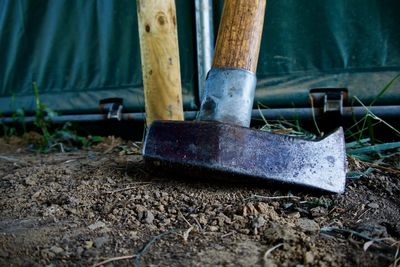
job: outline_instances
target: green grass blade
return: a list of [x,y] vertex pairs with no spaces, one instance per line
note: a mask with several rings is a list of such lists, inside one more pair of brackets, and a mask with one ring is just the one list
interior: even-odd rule
[[400,142],[390,142],[392,143],[387,143],[374,145],[370,146],[352,149],[348,150],[347,152],[352,155],[357,154],[361,154],[375,152],[377,153],[388,150],[400,148]]
[[369,142],[370,140],[369,138],[365,138],[363,139],[347,143],[346,144],[346,149],[348,149],[356,147],[361,146]]
[[391,87],[394,82],[400,78],[400,74],[396,75],[389,83],[387,83],[384,87],[377,95],[370,104],[370,106],[374,105],[379,98],[383,96],[386,92]]
[[368,113],[367,116],[369,116],[378,121],[384,124],[395,132],[399,135],[400,135],[400,131],[398,130],[382,119],[374,114],[371,110],[362,103],[362,101],[355,96],[354,95],[354,99],[355,99],[366,109]]

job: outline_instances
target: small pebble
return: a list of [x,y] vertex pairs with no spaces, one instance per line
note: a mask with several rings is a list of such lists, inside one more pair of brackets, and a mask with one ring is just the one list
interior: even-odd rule
[[378,209],[379,208],[379,204],[375,203],[376,202],[372,202],[367,205],[369,208],[375,209]]
[[323,207],[320,206],[310,209],[310,212],[311,214],[314,218],[317,217],[325,216],[327,213],[327,209]]
[[314,255],[311,251],[307,251],[304,255],[304,264],[308,266],[314,262]]
[[214,232],[218,231],[219,228],[216,226],[209,226],[209,230],[212,232]]
[[152,212],[148,210],[146,212],[145,222],[148,224],[152,224],[154,220],[154,216]]
[[304,218],[300,218],[297,223],[297,226],[303,231],[307,233],[315,233],[319,232],[320,228],[318,224],[314,221],[309,219]]
[[92,230],[93,230],[104,227],[105,225],[105,223],[101,221],[99,221],[95,222],[95,223],[88,226],[89,229]]
[[99,237],[95,239],[94,240],[94,244],[96,248],[101,248],[104,244],[108,242],[109,238],[108,236],[102,236],[104,237]]
[[88,240],[90,241],[85,241],[84,246],[86,249],[89,249],[93,247],[93,241],[92,241]]
[[296,211],[296,212],[289,213],[287,216],[291,218],[300,218],[301,217],[300,213]]
[[79,246],[78,248],[77,246],[76,252],[77,256],[81,256],[84,250],[84,248],[83,248]]
[[265,221],[266,222],[264,218],[260,216],[260,217],[255,218],[252,223],[252,226],[255,228],[259,228],[265,225]]
[[57,254],[61,254],[64,250],[60,247],[56,246],[52,246],[50,249],[53,253]]
[[26,185],[33,186],[37,184],[37,180],[32,177],[28,176],[30,177],[25,178],[24,182],[25,182]]

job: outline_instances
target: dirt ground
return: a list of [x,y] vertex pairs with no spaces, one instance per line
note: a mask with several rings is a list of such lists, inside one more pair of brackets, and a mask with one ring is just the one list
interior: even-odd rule
[[[362,178],[348,181],[345,193],[341,195],[325,194],[272,189],[253,185],[192,181],[191,176],[178,179],[150,174],[145,170],[140,152],[140,144],[110,138],[90,149],[42,154],[29,151],[26,145],[16,139],[0,141],[0,266],[281,266],[398,266],[400,231],[400,183],[399,158],[393,159],[393,168],[375,167],[373,171]],[[349,158],[349,170],[365,171],[372,166]]]

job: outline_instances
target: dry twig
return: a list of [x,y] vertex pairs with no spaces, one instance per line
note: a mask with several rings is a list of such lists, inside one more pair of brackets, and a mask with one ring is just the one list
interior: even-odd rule
[[179,212],[179,214],[182,218],[188,225],[190,227],[192,227],[192,224],[185,218],[181,212]]
[[193,230],[193,226],[190,227],[190,228],[186,230],[182,236],[184,240],[185,244],[187,242],[189,235],[189,233]]
[[284,196],[265,196],[257,195],[253,195],[249,197],[244,199],[245,200],[247,200],[255,198],[269,200],[286,199],[299,199],[297,200],[302,199],[299,197],[290,195]]
[[276,249],[284,245],[282,244],[284,243],[280,243],[272,247],[266,251],[263,257],[264,262],[267,262],[268,258],[269,255]]
[[230,232],[225,234],[220,237],[222,238],[235,234],[235,232],[233,231]]
[[102,266],[108,263],[121,260],[130,259],[134,258],[138,255],[129,255],[125,256],[122,256],[110,258],[95,264],[93,267],[97,267]]
[[176,230],[172,230],[168,231],[160,234],[160,235],[153,237],[139,252],[139,253],[133,255],[121,256],[110,258],[95,264],[93,267],[97,267],[102,266],[110,262],[128,259],[135,259],[135,266],[141,266],[141,257],[144,255],[151,245],[162,237],[169,234],[175,233]]
[[195,221],[197,225],[201,232],[202,230],[203,232],[203,228],[199,222],[194,216],[193,218]]
[[147,251],[153,243],[154,243],[163,237],[167,235],[175,233],[176,231],[177,230],[173,229],[166,232],[161,233],[161,234],[154,237],[138,252],[136,257],[135,258],[135,265],[136,267],[140,267],[141,265],[141,258]]
[[15,158],[5,156],[1,156],[0,154],[0,159],[3,160],[11,162],[18,162],[19,160]]
[[[104,194],[112,194],[124,191],[135,189],[138,187],[136,186],[130,186],[132,187],[128,187],[115,190],[111,191],[105,191]],[[151,184],[151,182],[139,182],[135,183],[135,185],[144,185]]]

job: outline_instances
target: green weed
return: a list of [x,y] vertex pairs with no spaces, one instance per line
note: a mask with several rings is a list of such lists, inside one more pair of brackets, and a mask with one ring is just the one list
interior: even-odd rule
[[[33,88],[35,100],[35,111],[33,123],[39,133],[40,131],[40,140],[36,140],[32,146],[33,150],[45,153],[58,148],[61,152],[72,150],[81,147],[89,147],[104,140],[99,136],[87,136],[87,137],[79,135],[77,129],[73,124],[68,122],[62,125],[61,126],[53,123],[53,119],[59,115],[41,101],[40,96],[39,88],[35,82],[33,84]],[[25,113],[23,109],[18,109],[11,115],[15,123],[21,126],[24,135],[26,132]],[[10,137],[18,134],[16,128],[0,122],[3,132],[4,137]]]
[[[400,137],[400,131],[381,118],[377,116],[371,111],[371,107],[385,94],[400,77],[400,73],[385,85],[371,102],[369,106],[367,106],[356,96],[353,97],[354,101],[364,108],[366,112],[365,116],[358,120],[353,118],[354,122],[352,126],[348,127],[345,133],[347,140],[355,140],[346,144],[347,154],[351,157],[356,158],[363,161],[370,162],[376,165],[385,165],[384,161],[387,159],[400,154],[400,142],[383,142],[379,140],[380,138],[376,134],[376,127],[384,127],[389,130],[392,134],[394,136]],[[370,172],[374,169],[371,168],[366,171]]]
[[[7,124],[0,121],[1,130],[1,134],[6,138],[10,138],[10,137],[15,135],[17,131],[16,132],[16,128],[10,125],[7,125]],[[1,113],[0,115],[0,119],[2,117]]]
[[49,130],[52,118],[57,115],[55,112],[48,108],[45,104],[41,102],[39,94],[39,89],[36,83],[34,81],[33,86],[34,93],[35,99],[35,103],[36,107],[35,112],[35,116],[34,125],[39,128],[43,137],[43,141],[39,150],[45,150],[50,147],[54,144],[54,141],[52,136],[49,131]]

